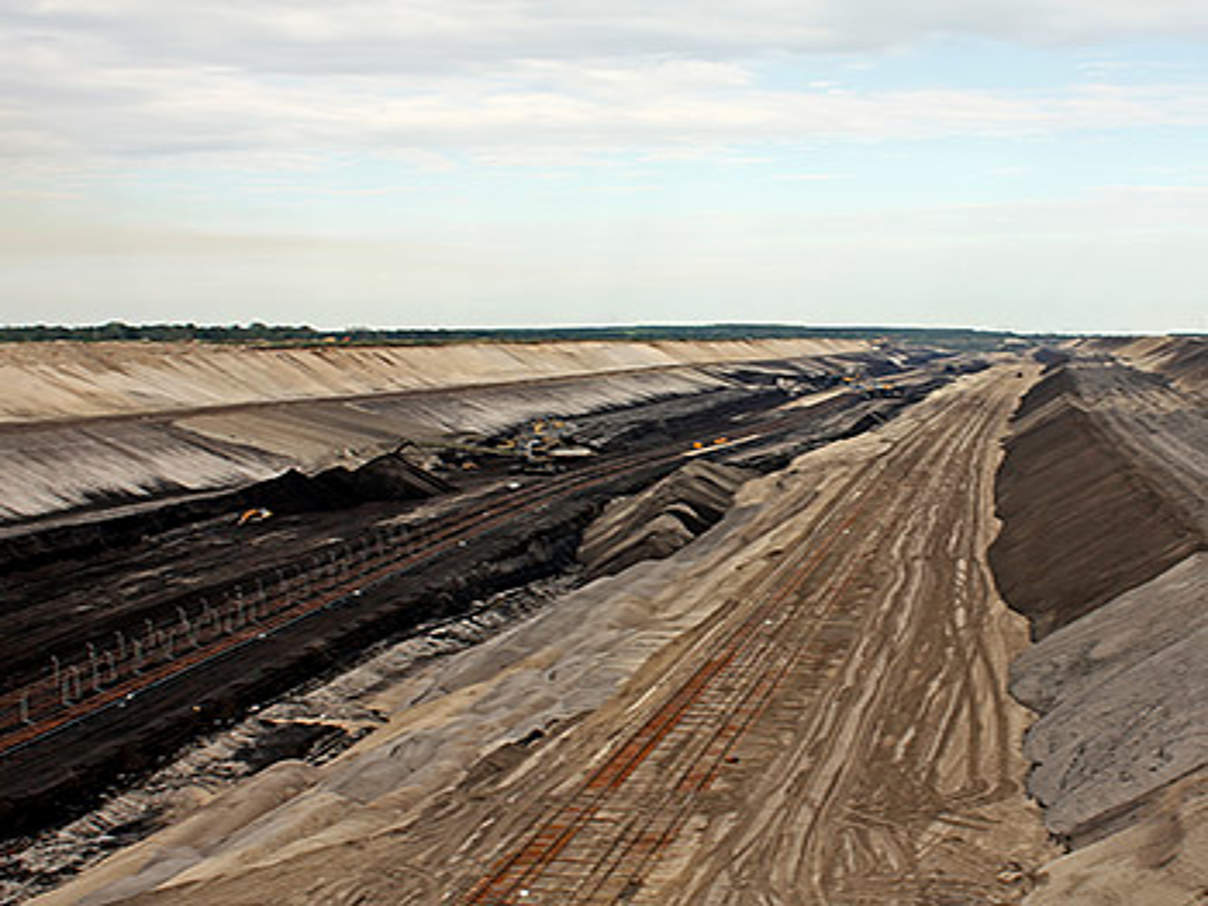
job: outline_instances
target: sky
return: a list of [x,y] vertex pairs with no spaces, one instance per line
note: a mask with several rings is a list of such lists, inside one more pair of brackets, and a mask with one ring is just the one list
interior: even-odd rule
[[187,322],[397,327],[744,322],[968,326],[1026,331],[1208,333],[1208,4],[1200,0],[820,0],[541,2],[529,0],[304,1],[0,0],[0,323]]

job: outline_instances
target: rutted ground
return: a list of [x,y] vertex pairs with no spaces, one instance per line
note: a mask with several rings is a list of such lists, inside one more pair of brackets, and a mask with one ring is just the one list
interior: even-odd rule
[[[1016,902],[1030,889],[1030,869],[1049,853],[1037,816],[1020,793],[1024,766],[1014,749],[1027,713],[1004,695],[1006,663],[1027,643],[1022,621],[1002,608],[989,577],[983,552],[994,532],[990,482],[1007,418],[1028,381],[1011,366],[960,380],[875,433],[818,450],[739,492],[736,510],[680,553],[593,583],[539,616],[474,649],[437,662],[365,702],[389,715],[389,723],[330,765],[311,771],[280,764],[177,829],[152,838],[40,902],[88,903],[313,904],[438,903],[467,890],[597,763],[684,681],[735,623],[776,594],[786,621],[775,639],[788,673],[706,789],[688,802],[689,817],[655,866],[625,886],[632,903],[830,903]],[[668,780],[658,766],[683,754],[668,750],[618,788],[617,813],[641,821]]]
[[[735,509],[695,539],[723,511],[741,473],[697,469],[613,509],[597,528],[601,551],[675,554],[593,582],[472,649],[419,665],[405,646],[331,698],[294,715],[370,733],[331,763],[280,762],[40,901],[48,906],[85,903],[338,906],[443,902],[699,904],[978,904],[1188,906],[1208,892],[1208,747],[1205,742],[1208,438],[1203,341],[1162,339],[1076,343],[1072,364],[1047,354],[1050,371],[1019,407],[997,488],[1003,532],[986,558],[996,528],[992,482],[1008,417],[1040,369],[1014,364],[960,380],[873,433],[819,449],[738,490]],[[803,435],[734,450],[730,462],[755,465],[809,446],[824,421],[857,418],[839,396],[804,403],[817,417]],[[743,625],[751,671],[702,672]],[[672,703],[687,716],[678,730],[642,736],[668,710]],[[621,754],[630,761],[603,786],[583,781]],[[552,852],[543,820],[575,817]],[[1037,644],[1028,649],[1026,623],[999,600],[994,582],[1030,621]],[[1044,826],[1075,851],[1057,860]],[[1041,714],[1018,747],[1032,716],[1003,692],[1010,691]],[[589,814],[575,804],[585,788],[595,797]],[[881,419],[869,410],[851,432]],[[1044,815],[1024,796],[1024,776]],[[708,378],[743,382],[737,371]]]
[[[833,579],[818,590],[833,597],[833,609],[811,629],[817,640],[807,651],[819,653],[829,669],[821,675],[808,658],[770,713],[766,735],[756,731],[733,751],[745,766],[729,784],[696,837],[686,838],[678,850],[683,869],[664,874],[671,896],[652,894],[641,902],[697,903],[796,902],[835,903],[1013,902],[1032,886],[1027,870],[1046,849],[1032,812],[1020,799],[1022,767],[1012,749],[1026,715],[1003,694],[1005,666],[1022,643],[1021,625],[1008,614],[994,591],[983,554],[993,534],[991,479],[1006,415],[1024,384],[1002,369],[947,399],[885,453],[886,474],[854,484],[828,508],[839,515],[857,505],[855,498],[873,494],[876,519],[866,538],[848,538]],[[899,472],[895,467],[917,445],[916,460]],[[826,538],[804,534],[806,546],[822,544]]]

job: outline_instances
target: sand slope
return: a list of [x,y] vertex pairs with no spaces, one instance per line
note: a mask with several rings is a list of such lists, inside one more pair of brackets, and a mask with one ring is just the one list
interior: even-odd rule
[[1009,603],[1029,615],[1037,642],[1011,667],[1011,692],[1042,715],[1025,736],[1023,754],[1033,764],[1027,787],[1045,809],[1045,825],[1075,851],[1040,871],[1028,906],[1167,905],[1199,903],[1208,887],[1208,822],[1204,779],[1207,760],[1208,620],[1204,606],[1208,583],[1208,418],[1195,400],[1197,342],[1184,339],[1090,340],[1074,346],[1077,356],[1036,386],[1020,408],[998,483],[998,507],[1006,523],[991,552],[997,580]]
[[696,364],[790,358],[847,352],[868,348],[863,341],[829,340],[765,340],[757,341],[625,343],[617,342],[572,342],[529,344],[453,344],[441,346],[321,347],[278,348],[192,344],[120,343],[0,344],[0,383],[7,391],[0,403],[0,423],[155,412],[279,401],[353,396],[488,384]]
[[1170,378],[1180,389],[1200,396],[1208,392],[1208,338],[1201,336],[1158,336],[1153,337],[1108,339],[1104,338],[1081,341],[1074,346],[1085,351],[1106,352],[1138,368],[1158,373]]
[[0,380],[14,390],[0,398],[0,525],[76,508],[138,501],[151,496],[230,487],[262,480],[293,466],[309,471],[336,464],[355,465],[392,448],[403,438],[422,440],[463,433],[487,434],[547,413],[582,413],[736,386],[742,377],[723,374],[727,363],[808,357],[868,349],[860,342],[803,340],[718,343],[656,343],[464,344],[438,347],[266,348],[126,343],[78,344],[14,344],[0,347]]
[[1208,420],[1186,410],[1185,401],[1156,381],[1126,369],[1085,365],[1066,367],[1050,374],[1027,395],[1018,413],[997,484],[997,507],[1005,525],[989,551],[999,587],[1007,601],[1030,618],[1035,636],[1039,638],[1093,610],[1129,588],[1149,580],[1203,546],[1208,535],[1208,496],[1202,476],[1208,475]]

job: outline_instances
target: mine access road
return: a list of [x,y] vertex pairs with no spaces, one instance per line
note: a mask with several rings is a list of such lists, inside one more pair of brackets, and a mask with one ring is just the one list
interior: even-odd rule
[[481,810],[484,822],[462,854],[495,853],[461,879],[460,904],[661,904],[997,902],[1004,891],[1003,856],[954,832],[962,827],[985,829],[997,823],[996,808],[1020,796],[1017,760],[1011,754],[1019,730],[1018,709],[1005,700],[1004,668],[1020,629],[993,592],[983,553],[993,534],[991,489],[1000,438],[1025,382],[1001,367],[923,403],[915,428],[851,462],[809,503],[789,492],[778,509],[793,529],[780,554],[746,576],[741,589],[658,674],[630,687],[612,726],[583,732],[608,743],[570,755],[576,733],[561,741],[569,749],[557,772],[522,772]]

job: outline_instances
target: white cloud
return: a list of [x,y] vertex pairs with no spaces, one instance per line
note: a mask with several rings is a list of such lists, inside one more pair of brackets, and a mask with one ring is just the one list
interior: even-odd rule
[[100,159],[282,156],[274,165],[311,154],[364,153],[406,155],[423,166],[446,167],[451,151],[468,151],[492,160],[525,159],[547,166],[621,153],[667,156],[765,142],[835,139],[868,140],[1042,134],[1065,130],[1208,124],[1208,86],[1193,83],[1136,87],[1094,83],[1046,96],[1020,96],[960,88],[834,94],[761,88],[739,63],[648,60],[518,61],[469,77],[465,73],[424,75],[402,80],[388,74],[274,78],[220,66],[99,65],[64,51],[28,53],[9,43],[0,46],[7,97],[0,127],[6,157],[92,161]]
[[[449,149],[464,149],[497,158],[577,159],[623,152],[656,155],[766,141],[1034,134],[1069,129],[1208,122],[1208,88],[1195,82],[1132,88],[1104,83],[1039,97],[970,90],[839,92],[829,80],[815,79],[800,91],[759,87],[750,61],[762,55],[884,47],[940,33],[962,32],[1008,39],[1050,41],[1158,34],[1208,37],[1208,4],[1179,0],[1142,4],[1120,0],[991,0],[982,3],[821,0],[807,5],[769,0],[746,3],[613,3],[457,0],[319,2],[315,0],[223,0],[205,4],[126,1],[47,0],[23,7],[0,8],[0,155],[93,163],[118,158],[364,152],[426,155],[430,166],[448,166]],[[1105,79],[1111,70],[1092,60],[1094,77]]]
[[741,4],[704,0],[618,0],[604,5],[586,0],[515,0],[505,3],[482,0],[351,0],[337,4],[319,0],[213,0],[204,4],[153,0],[29,3],[6,12],[10,26],[36,33],[44,30],[101,35],[119,52],[221,63],[265,71],[402,71],[503,59],[671,54],[691,58],[729,58],[772,49],[795,51],[867,50],[912,41],[929,35],[963,33],[1008,40],[1086,42],[1118,37],[1205,35],[1208,30],[1208,11],[1200,0],[984,0],[973,3],[941,0],[902,3],[897,0],[749,0]]
[[[1097,43],[1162,38],[1208,41],[1208,5],[1201,0],[921,0],[752,0],[748,3],[548,0],[213,0],[204,4],[153,0],[0,0],[0,227],[0,290],[29,310],[56,300],[135,299],[158,320],[157,302],[169,297],[192,318],[213,298],[246,317],[322,320],[323,305],[352,314],[348,298],[371,300],[356,320],[415,324],[391,307],[399,298],[435,302],[450,322],[484,323],[493,298],[512,320],[560,320],[568,297],[585,300],[581,320],[726,316],[755,296],[848,300],[798,309],[797,320],[859,320],[843,312],[880,311],[864,320],[913,320],[930,290],[954,313],[969,292],[1043,300],[1061,286],[1085,304],[1160,284],[1181,300],[1203,282],[1208,206],[1201,189],[1119,186],[1063,201],[805,216],[787,221],[774,204],[743,220],[785,182],[845,179],[857,198],[874,165],[840,159],[828,145],[977,137],[1057,137],[1074,132],[1208,126],[1208,88],[1201,68],[1121,61]],[[923,88],[869,89],[871,58],[937,36],[1080,47],[1081,83],[1017,88],[1003,67],[976,82],[950,75]],[[565,169],[595,167],[598,217],[569,203],[560,229],[539,228],[533,211],[493,208],[492,191],[538,177],[577,179]],[[644,191],[659,184],[655,164],[690,172],[701,161],[736,170],[712,213],[673,223],[662,210],[710,202]],[[179,223],[240,224],[250,230],[319,227],[295,215],[309,195],[331,236],[409,233],[397,243],[325,242],[172,232]],[[400,194],[428,172],[473,169],[472,180],[432,179],[452,204],[446,220],[438,199],[413,218]],[[97,223],[35,227],[30,211],[94,213]],[[1152,153],[1151,162],[1178,168],[1154,181],[1203,181],[1177,154]],[[248,311],[252,297],[303,301],[309,311]],[[142,233],[116,228],[123,219],[159,225]],[[618,223],[612,212],[641,210],[649,216]],[[1000,160],[986,158],[969,168],[985,174]],[[1104,158],[1095,172],[1109,173],[1120,161]],[[1009,157],[997,173],[1022,175]],[[139,317],[140,308],[105,315]],[[791,317],[770,308],[758,317]]]

